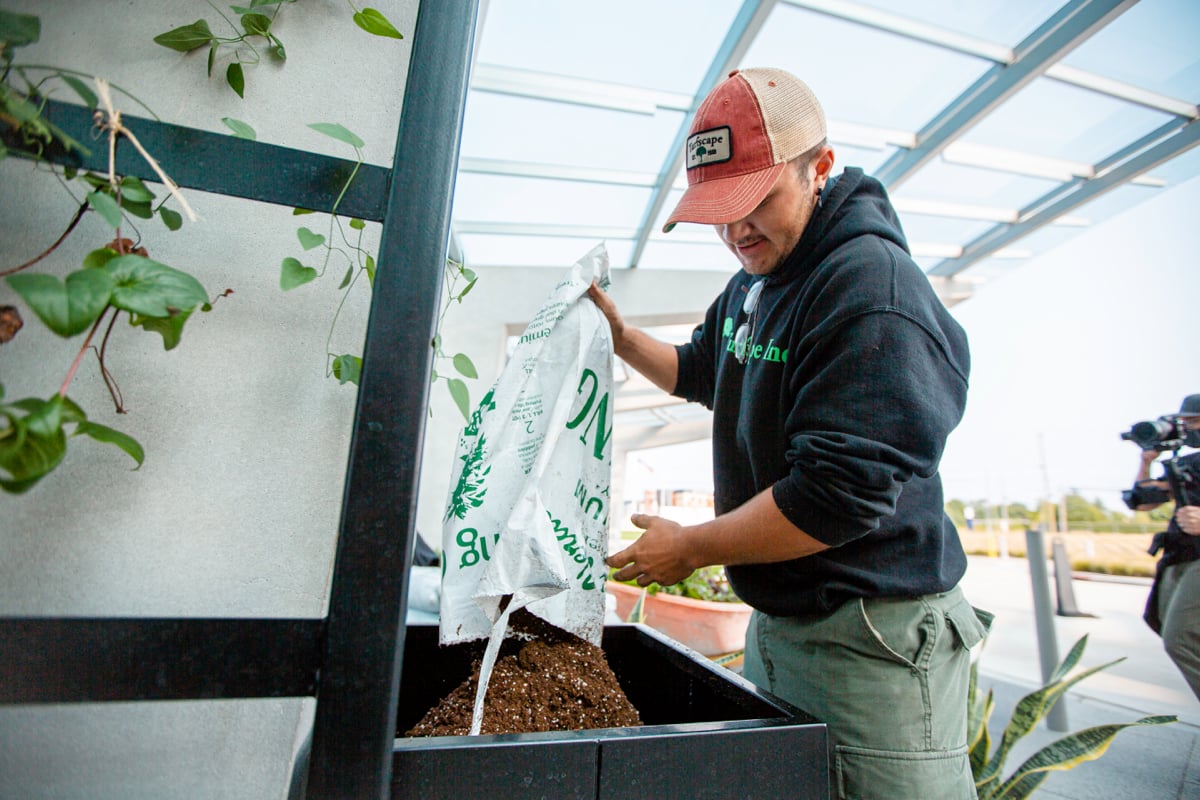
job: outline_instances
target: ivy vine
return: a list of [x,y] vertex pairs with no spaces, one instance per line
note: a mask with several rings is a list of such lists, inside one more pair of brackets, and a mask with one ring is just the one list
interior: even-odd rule
[[[88,148],[45,118],[46,101],[63,85],[96,114],[97,131],[108,143],[109,167],[106,174],[65,167],[52,173],[78,205],[62,234],[42,252],[14,266],[0,265],[0,276],[50,332],[67,339],[86,334],[57,391],[49,397],[8,400],[0,383],[0,490],[24,493],[63,462],[70,439],[81,435],[122,449],[140,468],[146,453],[134,437],[90,420],[83,408],[67,392],[86,355],[92,351],[117,413],[126,413],[123,394],[105,359],[116,320],[127,314],[130,326],[160,335],[167,351],[179,345],[185,324],[197,309],[208,313],[217,299],[233,294],[229,288],[212,298],[193,275],[150,258],[136,220],[158,219],[172,232],[194,217],[179,190],[122,120],[111,99],[112,91],[124,95],[158,120],[153,110],[130,92],[82,72],[53,66],[14,63],[16,49],[39,41],[41,28],[39,16],[0,11],[0,160],[12,154],[43,164],[49,147],[90,155]],[[364,220],[340,218],[336,210],[363,163],[361,138],[338,123],[320,122],[308,127],[353,147],[357,163],[332,206],[324,233],[300,225],[296,238],[303,253],[323,249],[315,267],[295,257],[284,257],[280,267],[280,288],[289,292],[324,275],[336,255],[346,259],[346,271],[337,289],[342,292],[326,343],[326,374],[344,384],[358,384],[362,357],[331,351],[333,333],[349,292],[365,275],[368,289],[374,285],[375,257],[363,247]],[[283,6],[296,0],[251,0],[248,6],[230,6],[237,23],[208,1],[234,32],[218,37],[204,19],[166,31],[153,41],[182,54],[208,47],[207,71],[210,76],[223,48],[232,55],[224,74],[231,89],[244,98],[246,66],[259,63],[263,50],[282,63],[287,53],[274,25]],[[470,292],[478,277],[465,265],[446,261],[447,290],[432,347],[435,355],[434,381],[443,380],[465,419],[469,410],[469,393],[462,378],[478,377],[467,355],[443,353],[440,332],[447,310]],[[88,213],[98,214],[113,230],[112,240],[88,253],[79,268],[63,278],[30,270],[56,251]],[[136,176],[118,175],[113,167],[118,141],[137,148],[168,190],[161,199]],[[375,36],[404,38],[381,12],[349,3],[356,26]],[[12,339],[25,324],[16,306],[0,306],[0,345]],[[256,139],[255,131],[244,122],[227,116],[222,121],[234,136]],[[448,361],[457,375],[439,373],[435,365]],[[307,209],[293,209],[296,215],[311,214]]]
[[[219,55],[223,50],[231,52],[231,59],[225,69],[226,84],[240,97],[244,98],[246,81],[244,65],[257,65],[262,59],[260,48],[265,49],[271,59],[281,63],[287,59],[286,49],[274,26],[283,4],[293,4],[297,0],[250,0],[249,6],[234,5],[229,8],[237,19],[236,23],[210,0],[206,0],[233,33],[226,36],[217,36],[212,30],[208,21],[202,18],[192,23],[175,27],[153,38],[157,44],[182,53],[187,53],[207,47],[207,75],[211,77]],[[349,2],[356,25],[371,34],[388,38],[403,39],[402,35],[382,13],[373,8],[358,9],[353,2]]]

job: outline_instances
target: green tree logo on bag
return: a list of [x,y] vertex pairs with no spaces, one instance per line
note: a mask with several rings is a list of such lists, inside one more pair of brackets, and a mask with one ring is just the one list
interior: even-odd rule
[[486,493],[486,478],[492,468],[489,466],[480,472],[479,467],[484,460],[485,450],[485,437],[480,436],[475,447],[461,458],[465,464],[448,506],[445,520],[454,517],[463,520],[470,508],[478,508],[483,504]]

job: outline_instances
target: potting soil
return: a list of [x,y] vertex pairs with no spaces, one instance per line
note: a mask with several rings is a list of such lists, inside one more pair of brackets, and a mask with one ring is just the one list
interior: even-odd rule
[[[636,726],[641,724],[639,713],[629,701],[608,664],[603,649],[519,611],[513,618],[513,627],[530,639],[509,638],[505,643],[493,668],[484,703],[480,734],[522,733]],[[467,736],[470,728],[480,666],[476,659],[470,676],[432,709],[404,736]]]

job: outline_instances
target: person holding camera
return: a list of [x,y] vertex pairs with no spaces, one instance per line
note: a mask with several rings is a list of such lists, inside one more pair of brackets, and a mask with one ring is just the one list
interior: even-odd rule
[[1151,479],[1150,469],[1166,447],[1177,450],[1180,445],[1200,449],[1200,394],[1193,394],[1184,399],[1178,414],[1159,418],[1176,428],[1182,439],[1162,440],[1144,442],[1140,465],[1132,490],[1126,493],[1126,504],[1133,510],[1152,510],[1172,500],[1177,506],[1166,532],[1155,536],[1152,553],[1162,552],[1146,608],[1145,618],[1150,627],[1161,635],[1166,652],[1183,675],[1196,697],[1200,700],[1200,452],[1175,457],[1166,462],[1164,479]]

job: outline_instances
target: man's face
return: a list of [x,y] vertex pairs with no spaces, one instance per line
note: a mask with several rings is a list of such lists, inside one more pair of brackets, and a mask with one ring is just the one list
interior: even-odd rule
[[758,207],[743,219],[734,222],[714,226],[721,239],[737,258],[746,272],[753,275],[765,275],[775,271],[795,248],[816,208],[818,191],[824,184],[833,164],[833,151],[826,147],[819,156],[803,166],[788,165]]
[[1200,415],[1195,416],[1182,417],[1182,421],[1184,426],[1187,430],[1192,431],[1200,430]]

